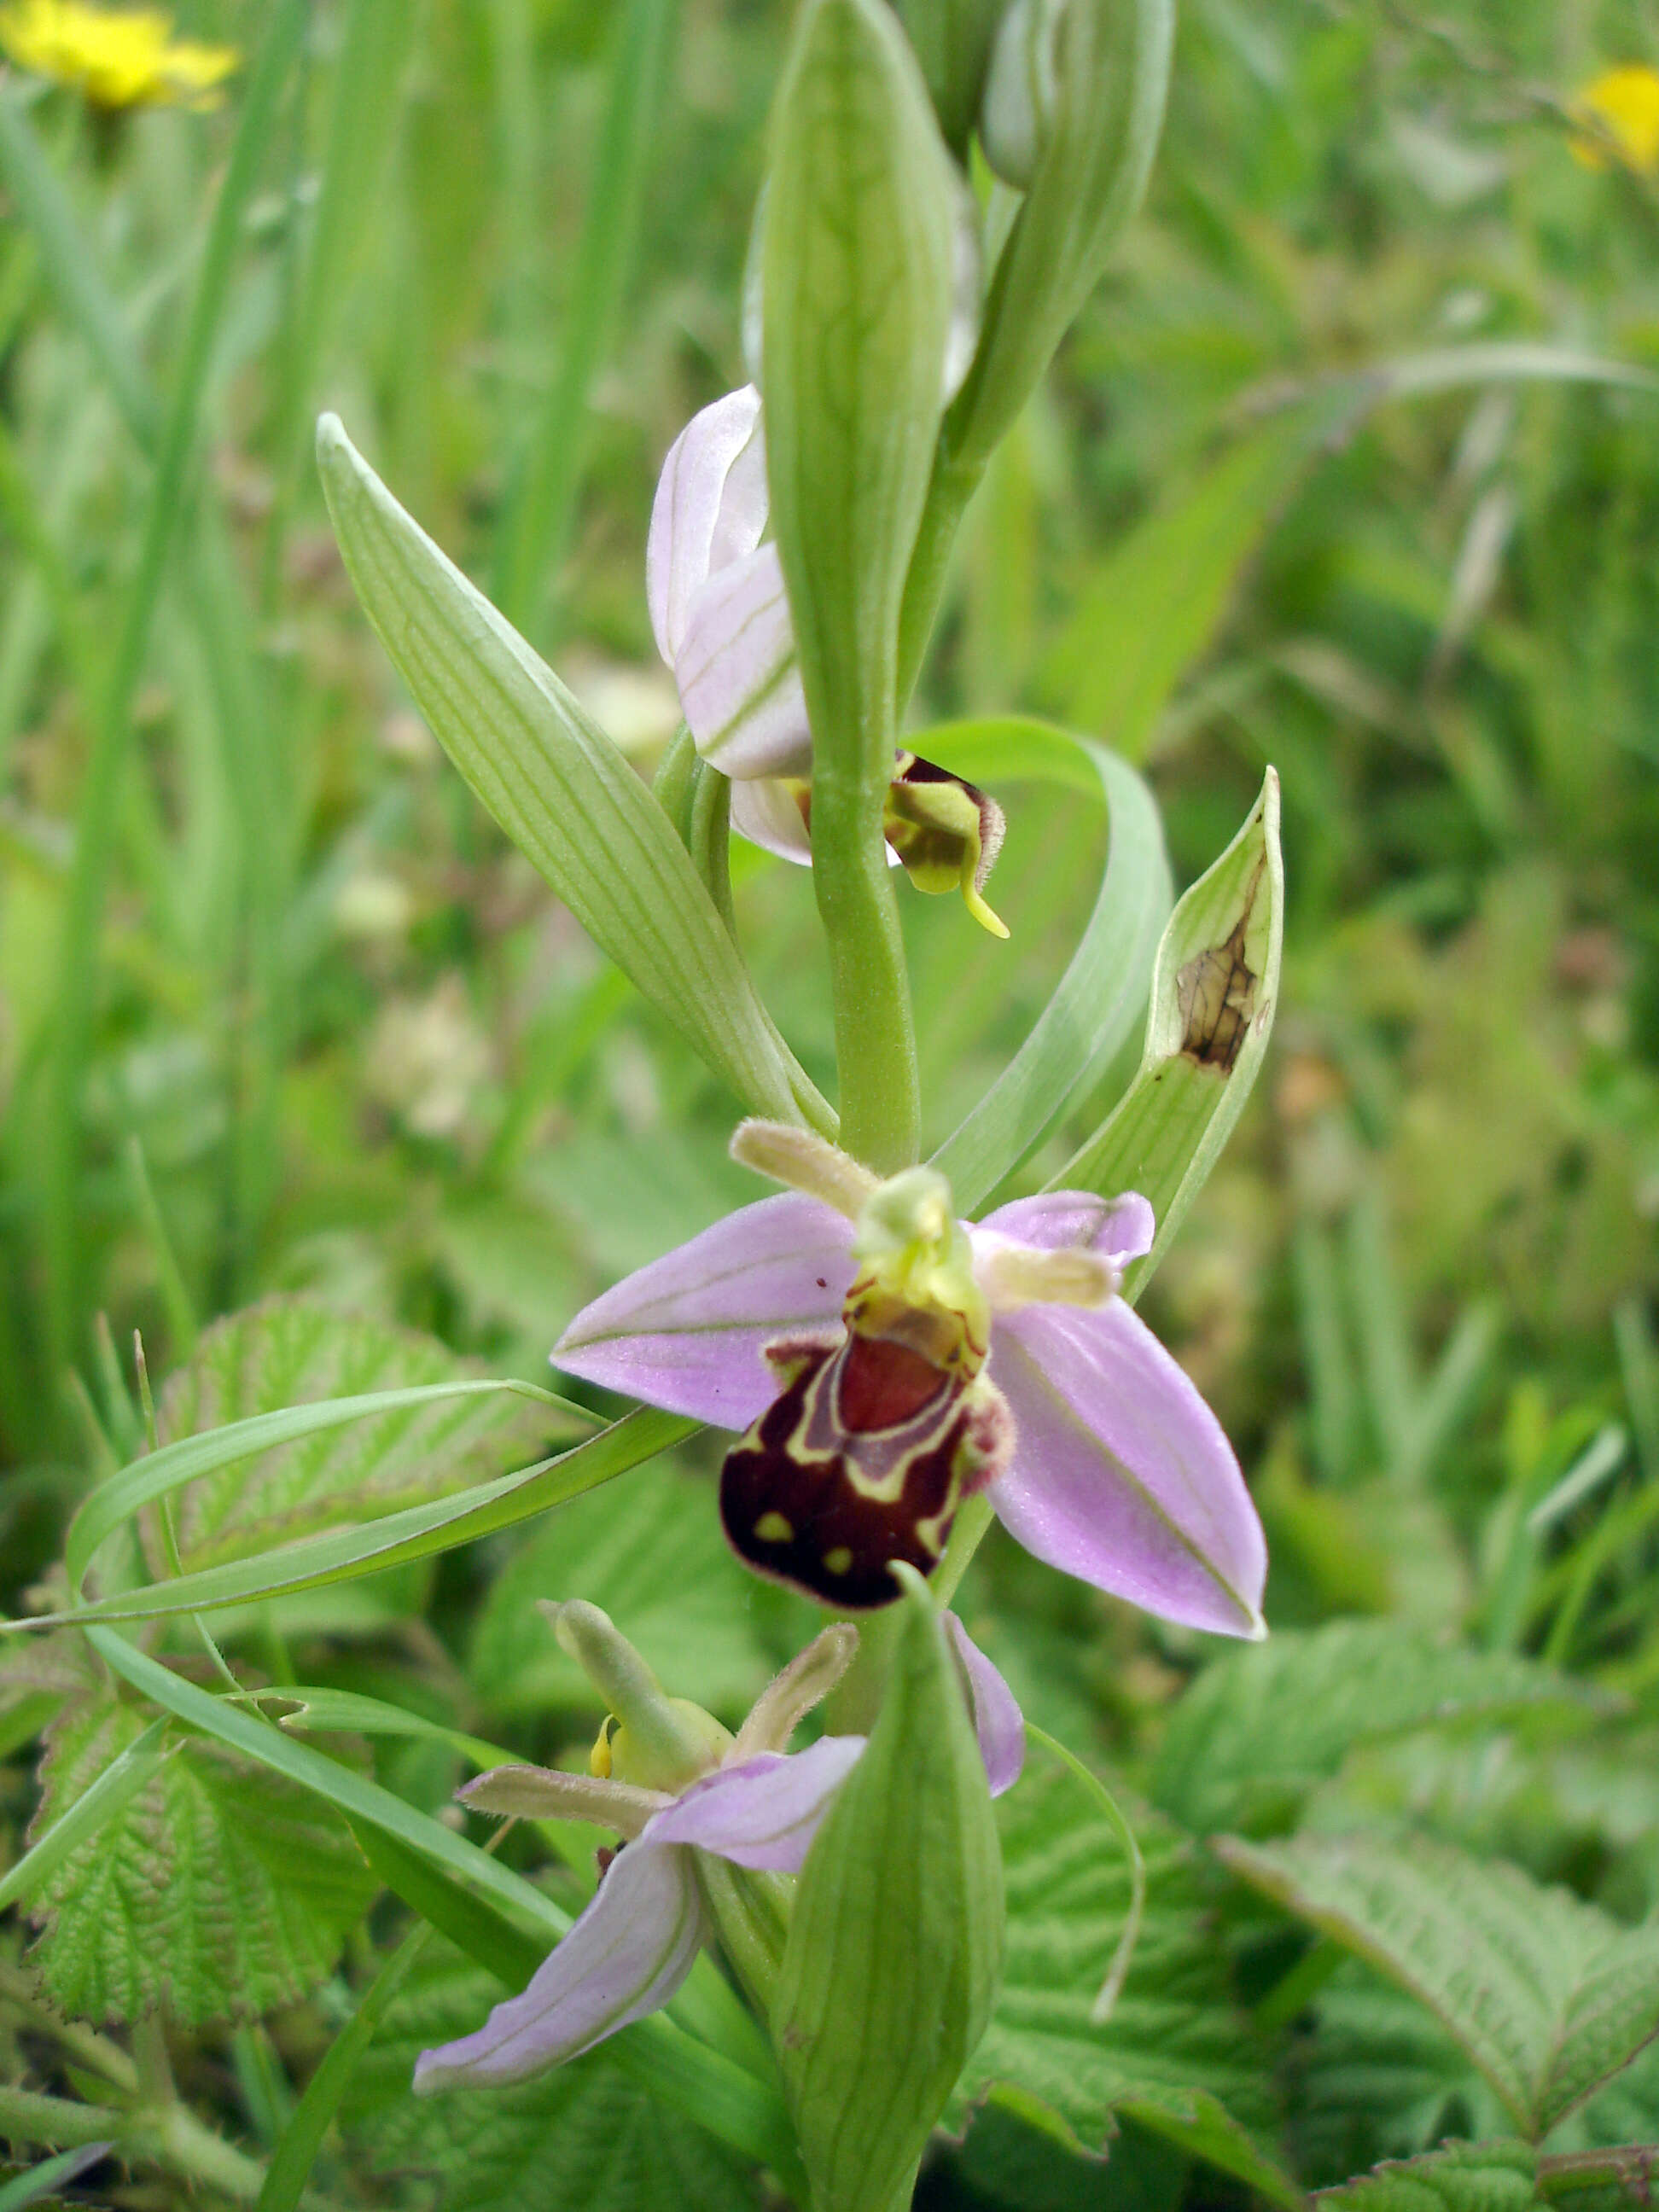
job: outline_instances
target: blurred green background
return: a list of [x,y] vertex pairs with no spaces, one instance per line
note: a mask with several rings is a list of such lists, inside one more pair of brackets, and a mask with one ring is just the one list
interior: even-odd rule
[[[15,71],[0,95],[0,1577],[11,1612],[57,1558],[65,1517],[107,1454],[138,1445],[116,1377],[137,1328],[159,1382],[212,1317],[277,1291],[417,1327],[499,1372],[544,1376],[546,1347],[576,1304],[750,1193],[724,1153],[734,1104],[601,960],[476,806],[401,696],[337,562],[309,459],[315,413],[332,406],[390,487],[648,769],[677,718],[643,603],[644,533],[661,455],[692,410],[743,379],[738,295],[769,103],[791,13],[775,0],[399,0],[317,3],[228,232],[214,313],[192,310],[248,74],[219,110],[106,112]],[[1659,376],[1659,185],[1638,167],[1578,158],[1569,108],[1608,63],[1659,63],[1659,19],[1637,0],[1188,0],[1152,198],[970,514],[921,703],[928,717],[1018,707],[1104,735],[1146,768],[1185,883],[1232,835],[1272,762],[1285,781],[1285,980],[1269,1072],[1146,1308],[1223,1417],[1268,1525],[1273,1625],[1388,1614],[1589,1669],[1642,1718],[1604,1757],[1637,1787],[1659,1705],[1659,386],[1591,373],[1599,361]],[[695,1692],[739,1708],[790,1628],[710,1547],[702,1601],[676,1617],[687,1559],[599,1497],[556,1524],[282,1626],[507,1729],[551,1733],[574,1684],[514,1654],[516,1610],[578,1556],[627,1627],[627,1589]],[[1009,845],[991,892],[1013,939],[982,940],[954,902],[904,898],[933,1136],[948,1131],[1035,1018],[1094,896],[1104,825],[1074,803],[1011,787]],[[988,1547],[985,1638],[1040,1719],[1133,1759],[1194,1656],[1194,1644]],[[1455,1832],[1654,1906],[1659,1785],[1614,1821],[1530,1774],[1442,1814]],[[815,1079],[832,1083],[832,1046],[809,886],[769,859],[736,854],[739,920],[763,991]],[[180,27],[255,51],[281,9],[199,0]],[[1091,1124],[1080,1117],[1031,1169],[1051,1173]],[[7,1819],[27,1816],[27,1777],[11,1768]]]

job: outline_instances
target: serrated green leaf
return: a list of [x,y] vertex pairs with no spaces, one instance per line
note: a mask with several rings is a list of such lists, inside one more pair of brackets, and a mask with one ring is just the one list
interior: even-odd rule
[[1378,1967],[1430,2008],[1489,2081],[1522,2133],[1536,2141],[1659,2032],[1659,1924],[1628,1929],[1560,1888],[1542,1888],[1512,1865],[1478,1859],[1430,1838],[1304,1835],[1261,1846],[1228,1837],[1214,1847],[1234,1872]]
[[1537,2187],[1537,2154],[1525,2142],[1455,2143],[1411,2160],[1385,2164],[1340,2186],[1320,2191],[1313,2202],[1328,2212],[1523,2212],[1544,2201]]
[[1004,2082],[1057,2114],[1080,2148],[1098,2151],[1110,2140],[1120,2116],[1131,2117],[1286,2206],[1300,2197],[1273,2157],[1275,2117],[1266,2064],[1234,2002],[1224,1959],[1214,1939],[1189,1845],[1155,1814],[1135,1818],[1148,1881],[1145,1916],[1127,1978],[1105,2023],[1091,2027],[1090,2011],[1112,1963],[1133,1899],[1132,1875],[1113,1830],[1063,1773],[1029,1772],[998,1807],[1007,1888],[1008,1929],[1003,1990],[984,2038],[965,2069],[951,2103],[950,2124],[961,2127],[975,2102]]
[[[544,1454],[553,1440],[579,1431],[576,1418],[505,1395],[417,1405],[296,1440],[247,1464],[228,1466],[186,1484],[173,1494],[172,1514],[180,1563],[187,1571],[249,1557],[272,1546],[444,1497]],[[431,1385],[482,1370],[430,1337],[367,1316],[345,1315],[314,1298],[275,1297],[222,1321],[203,1335],[191,1361],[170,1378],[157,1407],[158,1433],[164,1443],[298,1404]],[[152,1512],[142,1521],[148,1564],[159,1577],[169,1569],[160,1524]]]
[[[338,1819],[309,1794],[216,1745],[192,1739],[181,1744],[92,1837],[74,1849],[38,1893],[33,1912],[47,1924],[30,1956],[58,2004],[73,2017],[128,2021],[163,2001],[185,2026],[246,2016],[300,2001],[328,1976],[345,1936],[372,1899],[375,1883]],[[50,1731],[35,1832],[49,1830],[147,1730],[143,1711],[109,1695],[74,1706]]]
[[325,415],[318,428],[319,466],[340,549],[366,612],[438,738],[478,798],[597,942],[753,1112],[835,1133],[835,1116],[794,1062],[760,1003],[736,945],[665,814],[621,753],[524,641],[408,516],[351,446],[337,418]]
[[917,2161],[963,2063],[978,2042],[994,1997],[1002,1956],[1002,1872],[984,1765],[931,1596],[911,1575],[891,1674],[868,1747],[833,1802],[800,1874],[770,2025],[804,2164],[811,2180],[814,2212],[887,2212],[908,2203]]
[[495,1710],[561,1707],[587,1711],[594,1700],[591,1686],[535,1609],[538,1599],[581,1596],[608,1612],[672,1693],[714,1710],[746,1711],[773,1668],[756,1632],[753,1580],[738,1565],[721,1535],[710,1486],[661,1462],[636,1471],[629,1480],[574,1501],[532,1534],[498,1576],[478,1616],[468,1670],[478,1694]]
[[756,2191],[746,2169],[702,2132],[653,2099],[641,2083],[622,2074],[602,2050],[512,2089],[447,2092],[441,2098],[413,2099],[408,2087],[417,2053],[473,2028],[500,1995],[499,1987],[445,1945],[434,1943],[411,1973],[351,2083],[343,2115],[352,2141],[375,2173],[421,2172],[442,2181],[444,2212],[725,2212],[752,2206]]
[[1132,1304],[1160,1260],[1218,1157],[1253,1087],[1271,1033],[1279,991],[1284,896],[1277,775],[1269,769],[1260,799],[1231,844],[1178,902],[1158,947],[1141,1065],[1128,1091],[1100,1128],[1050,1182],[1048,1188],[1140,1193],[1152,1206],[1158,1228],[1152,1249],[1126,1271],[1123,1294]]
[[1060,783],[1105,799],[1111,838],[1099,892],[1076,951],[1030,1035],[991,1088],[935,1155],[933,1164],[949,1177],[958,1206],[971,1212],[1108,1068],[1143,1007],[1158,937],[1169,916],[1172,892],[1157,801],[1135,772],[1101,747],[1042,722],[1001,719],[938,726],[910,739],[921,756],[978,783],[1027,778]]
[[1152,1793],[1156,1803],[1189,1829],[1204,1832],[1226,1827],[1257,1835],[1288,1824],[1306,1792],[1336,1772],[1354,1747],[1425,1728],[1498,1719],[1532,1711],[1605,1711],[1611,1702],[1593,1689],[1526,1658],[1505,1653],[1453,1648],[1400,1622],[1344,1620],[1309,1633],[1281,1632],[1264,1644],[1232,1651],[1206,1667],[1175,1706],[1152,1773]]

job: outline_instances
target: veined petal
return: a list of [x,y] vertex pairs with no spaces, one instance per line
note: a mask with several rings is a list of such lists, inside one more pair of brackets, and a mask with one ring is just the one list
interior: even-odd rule
[[664,661],[672,667],[687,629],[692,600],[713,571],[751,551],[762,537],[768,514],[763,448],[759,430],[760,398],[751,385],[725,396],[692,418],[668,451],[653,503],[647,549],[647,594],[657,646]]
[[848,1668],[859,1645],[859,1631],[849,1622],[833,1623],[781,1669],[764,1690],[739,1729],[730,1755],[733,1764],[742,1763],[760,1752],[784,1752],[797,1724],[828,1695]]
[[999,1236],[1046,1250],[1072,1247],[1092,1251],[1119,1270],[1152,1249],[1156,1226],[1149,1201],[1134,1192],[1106,1200],[1086,1193],[1058,1191],[1013,1201],[984,1218],[973,1233]]
[[986,1769],[991,1795],[997,1797],[1013,1786],[1023,1769],[1026,1744],[1024,1718],[1012,1692],[1000,1672],[973,1640],[956,1613],[946,1609],[942,1619],[962,1667],[969,1691],[970,1710]]
[[787,599],[776,545],[762,544],[712,574],[694,595],[672,664],[683,708],[702,757],[734,780],[807,771],[811,758],[811,736]]
[[553,1350],[553,1364],[580,1377],[678,1413],[738,1431],[746,1429],[777,1395],[778,1380],[763,1358],[764,1346],[780,1335],[838,1329],[842,1301],[854,1277],[853,1223],[821,1201],[793,1192],[749,1205],[623,1280],[576,1316]]
[[1118,1299],[1098,1310],[1033,1305],[995,1325],[989,1370],[1013,1412],[1018,1437],[1012,1465],[986,1492],[1006,1528],[1028,1551],[1063,1571],[1173,1621],[1252,1638],[1265,1633],[1258,1608],[1267,1567],[1263,1534],[1233,1452],[1213,1414],[1182,1370],[1128,1307]]
[[684,1851],[641,1839],[617,1853],[592,1900],[520,1995],[497,2005],[481,2030],[421,2055],[415,2069],[414,2087],[423,2094],[444,2087],[508,2083],[572,2058],[629,2022],[667,2003],[690,1970],[706,1932],[706,1914],[690,1860]]
[[799,1872],[830,1800],[863,1752],[863,1736],[827,1736],[795,1755],[763,1753],[742,1764],[720,1770],[693,1784],[652,1821],[647,1842],[693,1845],[745,1867],[787,1873]]

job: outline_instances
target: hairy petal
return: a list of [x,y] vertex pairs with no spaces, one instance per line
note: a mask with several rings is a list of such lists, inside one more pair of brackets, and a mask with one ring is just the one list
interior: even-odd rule
[[1059,1191],[1014,1201],[989,1214],[972,1233],[975,1239],[1003,1237],[1046,1250],[1073,1248],[1091,1251],[1119,1270],[1152,1249],[1155,1224],[1149,1201],[1133,1192],[1107,1200],[1086,1193]]
[[851,1622],[837,1622],[826,1628],[773,1679],[738,1729],[731,1756],[733,1765],[744,1762],[758,1752],[784,1752],[797,1724],[828,1695],[846,1672],[859,1646],[859,1632]]
[[415,2069],[414,2086],[421,2094],[447,2087],[510,2083],[575,2057],[624,2026],[668,2002],[690,1970],[706,1932],[706,1916],[689,1857],[684,1851],[643,1840],[628,1845],[613,1861],[594,1898],[520,1995],[497,2005],[480,2031],[422,2054]]
[[527,1765],[511,1764],[485,1771],[456,1792],[459,1800],[475,1810],[512,1818],[578,1820],[599,1825],[629,1839],[639,1836],[652,1816],[673,1801],[667,1794],[617,1781]]
[[683,708],[699,752],[711,765],[736,780],[806,772],[811,762],[811,735],[787,601],[776,545],[768,542],[714,573],[696,592],[672,665]]
[[665,461],[653,508],[647,550],[647,594],[659,653],[672,668],[685,634],[693,599],[714,571],[752,551],[765,528],[768,509],[758,394],[751,385],[726,395],[696,416],[677,438]]
[[991,1795],[997,1797],[1013,1786],[1024,1767],[1026,1743],[1024,1717],[1005,1677],[971,1638],[954,1611],[945,1610],[943,1621],[962,1668],[968,1691],[970,1711],[985,1766]]
[[830,1800],[864,1750],[863,1736],[829,1736],[794,1756],[763,1753],[738,1765],[725,1768],[694,1784],[652,1822],[647,1842],[690,1844],[748,1868],[791,1873],[799,1872]]
[[787,1192],[741,1208],[683,1246],[630,1275],[576,1316],[553,1350],[553,1364],[582,1378],[678,1413],[738,1431],[745,1429],[777,1395],[777,1380],[763,1358],[764,1346],[781,1335],[837,1329],[843,1299],[856,1272],[850,1250],[854,1224],[822,1201]]
[[1007,1528],[1029,1552],[1072,1575],[1170,1620],[1223,1633],[1255,1638],[1265,1632],[1258,1608],[1267,1567],[1263,1534],[1234,1455],[1215,1417],[1181,1369],[1129,1308],[1116,1299],[1101,1310],[1032,1306],[995,1325],[990,1371],[1014,1414],[1018,1436],[1012,1464],[986,1493]]

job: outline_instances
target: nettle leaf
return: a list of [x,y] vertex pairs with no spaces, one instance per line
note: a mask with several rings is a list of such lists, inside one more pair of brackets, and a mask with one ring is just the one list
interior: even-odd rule
[[[173,1494],[171,1509],[182,1565],[191,1571],[254,1556],[275,1545],[439,1498],[538,1457],[569,1429],[552,1409],[503,1393],[406,1408],[303,1438],[189,1482]],[[435,1339],[369,1317],[346,1315],[313,1298],[274,1297],[228,1318],[204,1333],[190,1363],[170,1379],[157,1409],[163,1443],[287,1407],[363,1393],[447,1382],[483,1370],[462,1360]],[[154,1574],[168,1571],[159,1516],[152,1508],[142,1516],[145,1550]]]
[[1479,2136],[1505,2135],[1510,2124],[1492,2090],[1431,2013],[1361,1960],[1346,1959],[1319,1990],[1291,2047],[1285,2070],[1290,2136],[1295,2169],[1313,2187],[1333,2184],[1384,2160],[1409,2158],[1430,2149],[1449,2135]]
[[416,2100],[409,2092],[414,2062],[421,2051],[475,2028],[501,1993],[499,1986],[444,1942],[434,1942],[410,1975],[352,2081],[343,2115],[352,2148],[375,2174],[422,2172],[441,2181],[443,2212],[745,2212],[757,2202],[754,2184],[744,2166],[702,2130],[657,2102],[600,2051],[509,2090],[457,2091]]
[[1018,1788],[999,1802],[1009,1912],[1003,1988],[988,2031],[957,2086],[948,2124],[963,2126],[974,2103],[1002,2085],[1052,2111],[1081,2148],[1101,2149],[1126,2117],[1241,2179],[1274,2203],[1299,2204],[1300,2192],[1276,2163],[1276,2116],[1265,2058],[1237,2008],[1189,1844],[1156,1815],[1136,1816],[1147,1880],[1146,1913],[1127,1979],[1104,2025],[1092,2027],[1090,2012],[1112,1962],[1131,1900],[1131,1880],[1120,1841],[1066,1774],[1030,1768]]
[[757,1630],[756,1584],[724,1542],[710,1486],[659,1462],[568,1504],[534,1531],[497,1577],[480,1613],[468,1672],[479,1694],[496,1711],[592,1707],[595,1693],[580,1668],[563,1652],[536,1608],[538,1600],[580,1596],[603,1607],[646,1657],[669,1692],[721,1710],[745,1710],[774,1668]]
[[1382,2165],[1371,2173],[1319,2193],[1314,2202],[1327,2212],[1522,2212],[1545,2201],[1538,2189],[1537,2154],[1526,2143],[1500,2141],[1474,2143],[1455,2143],[1411,2160]]
[[1337,1771],[1354,1747],[1432,1726],[1498,1720],[1530,1712],[1566,1714],[1609,1709],[1613,1700],[1536,1662],[1506,1652],[1450,1649],[1421,1631],[1393,1621],[1337,1621],[1310,1633],[1279,1632],[1267,1643],[1231,1651],[1204,1669],[1175,1707],[1153,1772],[1152,1795],[1163,1809],[1194,1832],[1229,1828],[1259,1834],[1289,1824],[1307,1792]]
[[[163,2001],[184,2026],[252,2015],[301,2001],[331,1972],[346,1934],[367,1909],[377,1886],[340,1820],[313,1796],[209,1741],[185,1738],[97,1834],[76,1846],[43,1886],[32,1909],[47,1924],[30,1957],[58,2005],[69,2014],[96,2021],[129,2020]],[[148,1724],[143,1711],[106,1694],[76,1704],[50,1729],[41,1774],[43,1795],[31,1834],[41,1834],[72,1805]]]
[[1630,1929],[1560,1888],[1543,1888],[1512,1865],[1475,1858],[1431,1838],[1303,1834],[1284,1843],[1258,1845],[1231,1837],[1218,1841],[1217,1852],[1236,1873],[1377,1966],[1426,2004],[1489,2081],[1519,2130],[1535,2141],[1659,2033],[1659,1923]]

